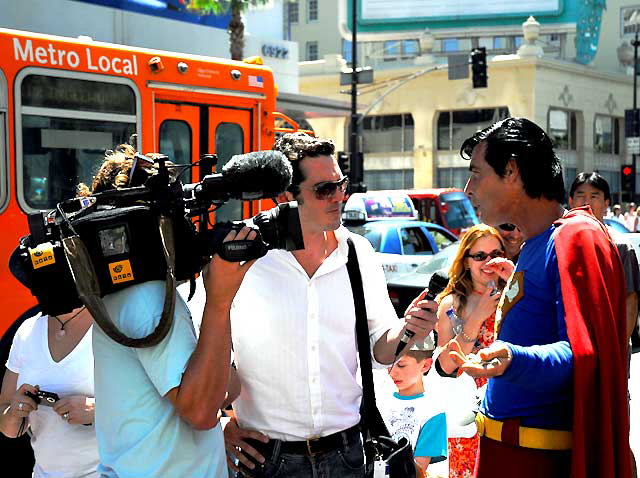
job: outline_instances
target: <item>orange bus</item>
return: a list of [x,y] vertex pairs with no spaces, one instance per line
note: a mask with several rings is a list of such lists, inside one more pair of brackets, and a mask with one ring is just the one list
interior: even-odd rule
[[[58,202],[73,196],[76,184],[81,181],[89,183],[105,152],[136,134],[137,148],[143,152],[158,151],[168,155],[172,161],[181,164],[193,163],[206,153],[217,153],[219,168],[234,154],[271,148],[276,134],[275,118],[296,124],[275,111],[277,94],[272,71],[259,61],[243,62],[96,42],[82,37],[77,39],[0,29],[0,243],[0,302],[2,309],[0,320],[0,337],[17,318],[33,313],[36,302],[27,290],[14,279],[8,269],[8,259],[20,236],[29,232],[25,213],[53,208]],[[259,202],[247,204],[229,202],[216,213],[218,219],[237,219],[249,217],[259,209],[272,207],[271,201],[265,201],[264,208]],[[196,181],[211,170],[195,168],[183,181]]]

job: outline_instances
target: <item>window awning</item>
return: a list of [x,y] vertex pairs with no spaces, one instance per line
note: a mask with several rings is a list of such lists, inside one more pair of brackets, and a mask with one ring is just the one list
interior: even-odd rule
[[[345,116],[350,114],[350,103],[346,101],[333,100],[315,96],[291,93],[280,92],[277,98],[277,110],[286,114],[291,111],[297,112],[297,117],[311,118],[330,117]],[[361,109],[363,105],[359,105]]]

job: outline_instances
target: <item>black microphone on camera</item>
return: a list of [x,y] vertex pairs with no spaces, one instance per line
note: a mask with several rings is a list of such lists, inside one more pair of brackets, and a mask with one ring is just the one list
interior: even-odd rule
[[194,201],[198,204],[210,202],[222,202],[232,199],[252,200],[257,199],[273,198],[287,190],[291,183],[292,175],[292,166],[283,154],[277,151],[267,150],[234,155],[222,168],[220,173],[215,173],[204,176],[200,182],[183,186],[183,192],[185,199]]
[[[446,288],[449,280],[447,273],[439,271],[432,275],[428,285],[428,289],[426,294],[422,300],[432,300]],[[395,354],[396,358],[401,353],[408,343],[415,335],[413,331],[406,329],[398,344]]]

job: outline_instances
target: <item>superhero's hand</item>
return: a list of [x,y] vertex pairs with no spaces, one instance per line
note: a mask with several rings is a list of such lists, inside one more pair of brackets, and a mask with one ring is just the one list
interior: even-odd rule
[[470,354],[465,356],[458,342],[454,339],[449,342],[447,346],[449,355],[455,362],[459,366],[461,370],[473,377],[494,377],[502,375],[511,363],[511,354],[506,344],[497,342],[486,348],[482,349],[476,354]]

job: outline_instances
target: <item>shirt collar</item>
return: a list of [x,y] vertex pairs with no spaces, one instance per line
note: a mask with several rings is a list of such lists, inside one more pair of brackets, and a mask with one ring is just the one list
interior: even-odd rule
[[424,395],[424,393],[420,393],[415,395],[407,396],[400,395],[398,392],[394,392],[394,397],[401,400],[411,400],[423,397]]
[[[346,265],[348,257],[348,247],[347,240],[351,234],[345,226],[341,225],[339,228],[333,231],[338,242],[338,246],[323,262],[314,275],[316,277],[329,273]],[[269,251],[270,255],[277,257],[282,261],[286,262],[306,276],[307,274],[298,262],[291,251],[276,249]]]

